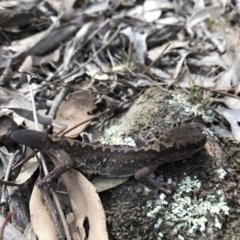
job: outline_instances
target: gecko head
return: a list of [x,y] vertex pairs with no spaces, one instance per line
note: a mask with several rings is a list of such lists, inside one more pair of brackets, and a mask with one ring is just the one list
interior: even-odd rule
[[192,145],[195,147],[196,151],[200,150],[204,146],[207,141],[207,137],[206,133],[204,133],[202,129],[201,129],[199,124],[188,124],[190,125],[186,125],[184,130],[183,131],[183,139],[191,145]]
[[22,129],[20,130],[14,131],[11,135],[11,139],[15,141],[15,142],[19,144],[23,144],[27,146],[41,150],[43,148],[47,141],[47,134],[42,132],[32,130]]
[[188,154],[193,154],[203,148],[207,140],[207,136],[203,132],[198,124],[186,124],[179,127],[177,127],[173,128],[166,132],[160,137],[160,141],[163,143],[166,148],[171,148],[173,147],[180,152],[184,152],[186,151],[190,153]]

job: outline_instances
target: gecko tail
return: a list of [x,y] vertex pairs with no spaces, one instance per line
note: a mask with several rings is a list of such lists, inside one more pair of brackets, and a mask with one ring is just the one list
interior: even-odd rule
[[30,147],[35,148],[40,150],[44,148],[48,139],[48,135],[45,133],[33,130],[21,129],[22,130],[17,130],[12,133],[10,137],[12,137],[10,138],[16,142],[16,143],[26,145]]

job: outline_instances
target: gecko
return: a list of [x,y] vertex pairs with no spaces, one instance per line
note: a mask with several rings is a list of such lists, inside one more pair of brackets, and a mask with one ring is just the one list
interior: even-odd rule
[[157,181],[148,176],[161,165],[167,163],[182,160],[190,157],[202,148],[203,148],[207,140],[206,134],[202,133],[197,124],[184,124],[179,127],[172,128],[164,133],[150,145],[139,147],[133,147],[125,145],[106,145],[85,143],[75,140],[53,136],[42,132],[24,129],[18,130],[12,133],[11,138],[16,142],[39,150],[44,154],[53,156],[59,163],[54,170],[44,177],[39,184],[39,186],[49,186],[54,179],[73,167],[78,170],[84,170],[110,177],[124,177],[135,176],[135,179],[147,187],[154,190],[162,189],[161,184]]

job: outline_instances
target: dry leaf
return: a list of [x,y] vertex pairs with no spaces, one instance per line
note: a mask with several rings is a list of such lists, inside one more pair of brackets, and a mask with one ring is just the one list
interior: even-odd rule
[[26,239],[31,240],[37,240],[37,238],[33,230],[32,225],[30,222],[24,231],[24,237],[25,235]]
[[229,109],[221,108],[216,111],[221,115],[228,121],[231,126],[232,133],[234,138],[239,141],[240,141],[240,128],[238,124],[239,121],[240,123],[240,109]]
[[30,71],[32,67],[33,59],[32,61],[32,56],[27,56],[21,65],[18,70],[19,72]]
[[194,33],[192,29],[194,26],[208,18],[214,13],[217,14],[215,13],[221,9],[222,8],[216,7],[209,7],[211,8],[206,8],[198,10],[193,12],[191,17],[187,20],[186,24],[186,28],[189,34],[191,35],[195,34]]
[[[67,125],[68,127],[67,129],[72,127],[91,118],[90,114],[95,107],[92,95],[88,92],[79,91],[74,93],[70,95],[67,101],[63,101],[61,104],[59,108],[56,116],[56,120],[63,123]],[[88,122],[76,128],[70,132],[66,134],[66,136],[72,138],[76,138],[90,123]],[[53,131],[57,131],[56,127]]]
[[238,109],[239,111],[240,107],[240,100],[236,98],[225,96],[224,98],[220,99],[214,99],[215,102],[221,102],[225,104],[228,108],[233,109]]
[[157,20],[161,16],[162,12],[159,8],[158,10],[158,1],[152,0],[147,0],[149,1],[145,1],[143,7],[144,5],[144,18],[146,21],[147,22],[153,22]]
[[[38,162],[35,156],[29,160],[23,165],[19,174],[15,181],[16,183],[20,184],[24,183],[28,180],[29,180],[32,175],[38,167]],[[33,151],[29,148],[27,148],[26,152],[26,156],[30,155],[32,152]]]
[[56,232],[50,215],[42,199],[42,195],[40,191],[36,185],[35,185],[33,189],[33,190],[30,201],[30,214],[32,226],[34,231],[38,238],[38,240],[55,239],[56,239]]
[[111,178],[99,175],[96,175],[91,182],[94,186],[95,187],[97,192],[101,192],[115,187],[122,184],[122,183],[126,182],[129,178],[117,178],[111,177]]
[[[28,110],[32,110],[31,105],[29,101],[23,95],[18,93],[19,92],[10,91],[4,88],[1,88],[0,86],[0,106],[8,108],[8,107],[23,108]],[[14,113],[13,116],[14,121],[19,125],[20,125],[25,121],[29,129],[35,129],[35,126],[33,122],[25,119]]]
[[80,235],[83,240],[85,235],[84,222],[87,216],[89,227],[89,235],[88,240],[97,240],[95,239],[107,240],[108,236],[106,228],[106,222],[104,210],[101,204],[100,198],[96,192],[96,190],[90,182],[79,172],[73,169],[63,174],[62,177],[64,183],[67,189],[70,199],[75,219]]
[[183,48],[187,46],[188,46],[189,42],[187,41],[172,41],[170,45],[168,44],[170,43],[163,44],[162,46],[154,48],[149,51],[148,52],[148,57],[153,61],[154,61],[160,56],[162,55],[160,54],[165,54],[169,52],[171,50],[177,48]]
[[10,46],[6,48],[12,51],[18,52],[25,51],[36,44],[39,41],[46,35],[47,31],[43,31],[36,34],[32,35],[28,37],[17,41],[13,41],[11,45],[12,46]]
[[90,63],[91,64],[87,64],[85,68],[86,70],[86,74],[87,74],[97,80],[109,80],[109,75],[104,73],[104,71],[103,73],[99,67],[98,68],[96,64]]
[[145,60],[145,55],[147,51],[146,39],[148,35],[149,34],[142,32],[144,33],[137,32],[132,29],[132,27],[127,27],[120,32],[125,35],[126,35],[131,43],[133,44],[137,59],[140,63],[144,64]]

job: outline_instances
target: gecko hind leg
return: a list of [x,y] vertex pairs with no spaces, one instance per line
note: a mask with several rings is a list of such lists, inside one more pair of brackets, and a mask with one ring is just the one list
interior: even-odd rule
[[158,191],[161,191],[168,195],[171,194],[171,191],[163,187],[163,185],[166,185],[166,183],[162,183],[158,180],[160,179],[159,177],[157,181],[147,175],[153,172],[154,172],[155,168],[154,169],[147,167],[145,167],[139,170],[135,173],[135,179],[150,189],[154,190],[154,193],[155,195],[158,194]]

